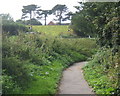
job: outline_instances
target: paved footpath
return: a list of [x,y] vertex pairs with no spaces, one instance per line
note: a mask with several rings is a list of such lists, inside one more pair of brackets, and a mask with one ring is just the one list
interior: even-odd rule
[[96,93],[92,92],[92,88],[90,88],[88,84],[84,78],[82,71],[82,67],[88,62],[78,62],[80,63],[76,63],[72,66],[68,68],[64,71],[63,72],[63,76],[60,83],[59,90],[58,94],[94,94]]

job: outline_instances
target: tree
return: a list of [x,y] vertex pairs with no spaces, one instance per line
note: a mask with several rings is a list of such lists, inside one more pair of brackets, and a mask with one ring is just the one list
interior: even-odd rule
[[33,18],[30,20],[32,21],[28,20],[27,19],[26,23],[28,26],[31,21],[31,25],[42,25],[41,22],[40,23],[37,19]]
[[[91,2],[86,2],[88,3],[81,3],[85,6],[82,6],[82,10],[80,10],[73,16],[72,21],[72,25],[73,23],[72,27],[74,31],[80,33],[80,32],[84,33],[85,32],[87,35],[90,31],[90,30],[87,29],[95,29],[95,32],[94,30],[90,32],[93,32],[92,36],[94,34],[96,34],[98,38],[98,43],[101,47],[102,46],[113,48],[117,48],[114,50],[118,50],[117,47],[118,46],[120,45],[119,30],[120,30],[119,21],[120,23],[119,15],[120,17],[119,11],[120,9],[119,4],[120,2],[106,2],[102,3],[94,2],[95,3]],[[80,5],[79,7],[76,8],[80,9]],[[83,31],[81,31],[82,29]]]
[[69,20],[71,20],[73,15],[75,15],[71,12],[67,12],[69,13],[65,14],[66,17],[62,20],[64,21]]
[[24,21],[20,19],[15,21],[18,23],[21,24],[29,25],[31,21],[31,25],[42,25],[41,22],[34,18],[32,18],[30,22],[30,20],[24,20]]
[[23,19],[24,19],[28,17],[29,16],[25,16],[29,14],[30,22],[30,26],[31,24],[31,19],[34,18],[34,14],[35,15],[38,10],[39,12],[39,8],[41,8],[36,5],[32,4],[31,5],[23,6],[22,13],[23,11],[22,18]]
[[58,18],[54,20],[58,20],[60,25],[61,25],[61,22],[67,20],[63,18],[65,18],[65,13],[68,13],[68,9],[66,5],[62,5],[58,4],[52,8],[52,13]]
[[13,23],[14,22],[12,16],[11,18],[10,14],[0,14],[0,18],[1,16],[2,18],[3,25],[5,23]]
[[87,36],[93,37],[94,34],[93,34],[95,31],[94,25],[86,19],[84,15],[83,14],[79,14],[79,13],[75,15],[74,15],[72,19],[72,28],[77,35],[81,37],[89,37]]
[[[71,26],[75,33],[81,37],[89,37],[87,36],[94,37],[96,35],[96,31],[95,26],[91,21],[90,15],[89,14],[88,15],[86,11],[87,9],[88,8],[89,10],[90,6],[90,4],[89,3],[85,3],[89,5],[89,7],[86,8],[85,4],[84,6],[81,2],[79,2],[80,6],[75,6],[75,7],[78,11],[73,15],[72,20],[72,26]],[[95,14],[93,12],[90,14]]]
[[45,22],[45,26],[46,24],[46,23],[48,15],[52,14],[51,10],[41,10],[36,13],[40,16],[37,17],[38,19],[41,18],[39,19],[44,18]]
[[[29,29],[25,26],[21,24],[23,23],[19,24],[15,22],[14,21],[12,17],[11,18],[10,14],[0,14],[0,17],[2,17],[2,28],[3,34],[10,35],[18,35],[20,31],[21,32],[27,32],[28,30]],[[21,21],[19,20],[18,20],[19,22]]]
[[24,25],[25,23],[26,25],[25,20],[27,18],[29,17],[25,15],[27,14],[22,14],[22,16],[20,20],[22,20]]
[[23,24],[25,24],[25,21],[24,21],[20,19],[16,20],[16,23]]

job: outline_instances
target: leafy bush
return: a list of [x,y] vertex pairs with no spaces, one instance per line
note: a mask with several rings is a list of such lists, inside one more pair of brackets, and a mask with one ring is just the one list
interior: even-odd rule
[[21,24],[19,24],[12,22],[14,23],[7,23],[3,24],[2,29],[3,29],[3,33],[10,35],[18,35],[20,31],[21,32],[28,32],[29,30],[27,27]]
[[18,86],[17,85],[14,81],[13,83],[13,78],[10,76],[4,74],[3,76],[2,74],[2,82],[1,80],[2,84],[2,89],[3,89],[2,93],[5,94],[16,94],[20,93],[21,88]]
[[103,52],[103,48],[101,52],[100,50],[84,68],[83,67],[85,77],[88,82],[90,85],[91,86],[93,87],[94,91],[98,94],[118,94],[118,92],[117,92],[119,87],[118,74],[119,73],[118,70],[118,65],[119,67],[118,62],[119,62],[117,56],[118,58],[118,54],[114,55],[112,54],[111,49],[107,50],[109,49],[104,49],[104,50]]
[[25,62],[22,62],[18,59],[14,57],[10,57],[8,58],[3,58],[2,62],[3,64],[2,68],[3,68],[4,71],[5,69],[5,73],[8,74],[8,75],[13,77],[13,81],[14,79],[19,85],[20,86],[22,87],[26,85],[28,81],[32,80],[31,79],[29,75],[29,71],[28,70],[26,66],[25,68],[25,66],[27,62],[23,61]]

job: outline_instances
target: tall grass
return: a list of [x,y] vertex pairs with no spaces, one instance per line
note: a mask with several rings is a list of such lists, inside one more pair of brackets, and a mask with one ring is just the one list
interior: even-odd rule
[[31,34],[21,34],[18,36],[14,36],[8,37],[4,36],[3,39],[3,66],[3,82],[2,80],[3,86],[3,93],[6,94],[54,94],[56,93],[59,80],[63,69],[69,66],[73,63],[78,61],[82,61],[87,60],[88,57],[91,57],[92,54],[95,53],[95,40],[89,39],[69,39],[61,38],[51,37],[47,35]]

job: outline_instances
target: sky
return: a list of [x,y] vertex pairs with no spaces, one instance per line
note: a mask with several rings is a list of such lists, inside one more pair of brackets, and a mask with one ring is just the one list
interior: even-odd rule
[[[31,4],[35,4],[42,7],[40,8],[46,10],[52,9],[55,5],[60,4],[64,4],[68,7],[70,11],[75,12],[76,10],[73,6],[79,5],[78,1],[79,2],[82,0],[2,0],[0,4],[0,14],[3,13],[9,13],[14,20],[20,19],[22,14],[22,11],[21,11],[24,5],[25,6]],[[51,21],[52,21],[52,17],[49,17],[47,23]],[[42,23],[45,21],[41,21]]]

